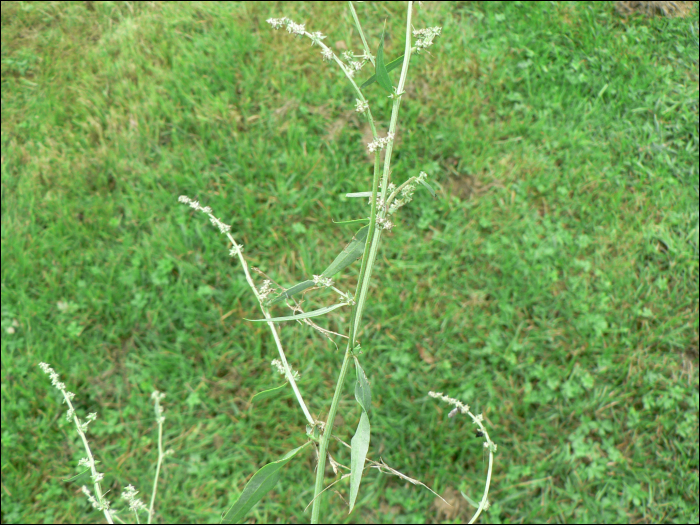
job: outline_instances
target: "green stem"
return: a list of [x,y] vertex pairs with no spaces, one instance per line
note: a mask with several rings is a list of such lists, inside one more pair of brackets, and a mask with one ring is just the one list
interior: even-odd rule
[[[386,209],[377,210],[377,197],[380,156],[378,150],[375,156],[375,166],[373,179],[370,226],[355,295],[356,303],[353,307],[350,322],[350,331],[348,345],[346,350],[320,445],[314,492],[311,523],[315,524],[319,523],[321,501],[325,474],[326,456],[341,393],[355,345],[355,339],[359,330],[364,304],[367,296],[372,269],[375,261],[381,234],[381,229],[376,229],[376,221],[378,211],[382,217],[386,217]],[[411,19],[413,2],[409,1],[406,29],[406,47],[404,63],[393,106],[389,133],[395,133],[397,118],[411,55]],[[385,199],[389,180],[391,156],[393,140],[386,145],[385,162],[382,177],[382,187],[381,198]],[[368,109],[368,118],[375,140],[377,136],[371,114]]]

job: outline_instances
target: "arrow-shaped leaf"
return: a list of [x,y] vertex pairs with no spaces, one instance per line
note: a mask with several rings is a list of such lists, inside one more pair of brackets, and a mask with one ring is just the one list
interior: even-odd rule
[[375,67],[375,71],[376,79],[379,85],[390,94],[393,92],[391,80],[390,81],[384,60],[384,43],[386,24],[385,22],[377,53]]
[[335,305],[304,313],[291,316],[280,317],[268,319],[259,319],[255,320],[245,319],[245,320],[253,322],[280,322],[310,318],[320,316],[343,306],[345,306],[349,303],[340,303]]
[[[403,64],[405,54],[399,57],[393,60],[387,64],[385,64],[385,68],[387,72],[389,72],[399,67]],[[376,82],[376,75],[377,74],[373,75],[360,86],[361,90],[368,86]]]
[[232,506],[222,517],[222,523],[236,523],[242,520],[251,508],[268,492],[275,486],[281,474],[280,470],[284,466],[301,450],[310,444],[310,441],[303,445],[289,452],[280,459],[266,465],[256,472],[246,485],[238,500]]

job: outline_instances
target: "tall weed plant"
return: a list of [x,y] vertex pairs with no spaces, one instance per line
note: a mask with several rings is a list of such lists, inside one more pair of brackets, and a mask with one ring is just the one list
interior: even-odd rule
[[[362,54],[344,51],[340,57],[324,42],[326,36],[288,18],[273,18],[266,20],[273,29],[283,29],[297,39],[307,38],[320,49],[322,60],[336,65],[353,90],[356,100],[355,110],[366,117],[374,139],[366,144],[367,152],[374,154],[373,175],[369,191],[365,192],[367,181],[351,181],[357,191],[346,193],[345,198],[368,199],[369,213],[367,217],[342,221],[337,224],[366,223],[357,230],[347,244],[324,270],[289,287],[280,285],[257,268],[249,267],[243,254],[243,246],[234,239],[231,226],[222,221],[211,208],[188,196],[180,196],[179,201],[208,216],[211,222],[231,242],[230,255],[238,259],[248,284],[258,302],[263,318],[246,321],[266,323],[269,328],[279,355],[271,364],[286,379],[283,384],[255,395],[252,403],[279,396],[282,390],[291,388],[306,423],[305,431],[300,429],[299,446],[255,472],[231,507],[222,514],[222,521],[228,523],[239,522],[276,484],[282,475],[284,466],[304,451],[313,450],[316,461],[313,497],[309,502],[312,523],[322,522],[321,511],[325,492],[338,484],[347,483],[349,513],[356,506],[363,473],[371,468],[433,491],[424,484],[392,468],[382,460],[378,462],[368,458],[371,435],[372,392],[371,381],[362,368],[363,350],[358,337],[363,327],[363,313],[369,298],[370,282],[384,232],[394,227],[395,214],[412,200],[415,190],[423,188],[436,197],[424,171],[397,182],[392,181],[391,161],[395,140],[399,133],[398,118],[412,57],[424,54],[441,33],[441,27],[413,28],[414,2],[407,2],[404,54],[389,61],[384,52],[386,21],[374,54],[353,5],[349,1],[349,10],[362,43]],[[290,365],[281,340],[280,325],[287,322],[306,324],[319,332],[337,347],[339,339],[345,347],[335,389],[325,420],[314,417],[297,383],[300,374]],[[94,495],[85,485],[81,489],[95,509],[102,512],[108,523],[124,522],[123,514],[113,509],[101,484],[105,474],[100,472],[86,436],[88,426],[98,415],[90,414],[81,421],[71,403],[74,394],[68,391],[56,372],[47,363],[40,363],[41,369],[50,376],[53,385],[61,392],[68,407],[67,418],[74,423],[87,455],[79,463],[90,475]],[[429,396],[453,405],[449,418],[462,414],[470,417],[488,455],[488,470],[483,494],[475,499],[462,495],[476,510],[470,522],[474,522],[489,506],[488,495],[496,445],[490,438],[481,414],[474,414],[468,405],[441,393],[430,391]],[[164,394],[156,391],[152,396],[158,428],[158,457],[150,504],[146,506],[137,496],[138,492],[131,484],[121,494],[136,522],[140,522],[139,515],[145,513],[149,524],[153,519],[159,473],[166,454],[163,445],[163,410],[160,404]],[[361,410],[357,428],[349,443],[333,432],[345,383],[352,366],[355,371],[355,398]],[[318,325],[313,320],[341,308],[350,308],[351,312],[346,334],[336,333]],[[372,108],[375,100],[386,95],[392,100],[389,126],[385,133],[378,131]],[[330,289],[336,298],[333,304],[308,311],[304,304],[314,291]],[[357,283],[354,291],[343,291],[337,281],[346,269],[361,259]],[[350,465],[343,465],[334,459],[332,449],[333,443],[350,449]],[[369,63],[375,72],[360,84],[357,78]],[[327,485],[326,462],[329,462],[336,479]],[[272,310],[287,306],[291,315],[274,315]],[[394,84],[389,74],[394,70],[400,70],[398,83]],[[250,271],[263,277],[263,284],[256,284]],[[321,410],[323,401],[315,402]]]

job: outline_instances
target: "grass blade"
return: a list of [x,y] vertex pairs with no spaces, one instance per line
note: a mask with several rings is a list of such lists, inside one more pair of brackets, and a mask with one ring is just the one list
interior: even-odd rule
[[260,501],[261,498],[275,486],[281,474],[280,470],[284,466],[301,450],[312,442],[308,442],[303,445],[289,452],[279,460],[269,463],[256,472],[246,485],[238,500],[232,506],[222,517],[222,523],[236,523],[242,520],[251,508]]
[[357,430],[351,441],[351,463],[350,486],[349,511],[352,512],[358,494],[366,457],[370,441],[370,425],[368,415],[363,409]]
[[340,303],[335,305],[304,313],[291,316],[280,317],[268,319],[259,319],[255,320],[245,319],[245,320],[253,322],[281,322],[294,320],[298,320],[320,316],[343,306],[345,306],[349,303]]

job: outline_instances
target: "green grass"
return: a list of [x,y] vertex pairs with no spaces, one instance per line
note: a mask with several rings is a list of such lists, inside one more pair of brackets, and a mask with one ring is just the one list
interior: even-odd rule
[[[620,19],[611,3],[425,3],[414,26],[444,26],[431,55],[413,60],[400,115],[393,174],[397,183],[423,169],[442,190],[434,201],[423,191],[398,214],[398,226],[383,239],[366,312],[362,362],[373,388],[371,455],[448,495],[462,489],[474,497],[482,488],[486,470],[480,443],[466,418],[447,419],[448,408],[427,397],[428,390],[442,391],[482,410],[498,450],[486,522],[698,522],[698,13],[687,19]],[[77,489],[88,480],[62,481],[75,475],[82,450],[56,393],[36,364],[45,360],[59,372],[84,413],[100,413],[89,434],[113,500],[129,482],[148,496],[156,461],[156,429],[149,397],[154,388],[165,392],[167,446],[176,452],[165,463],[156,507],[160,522],[216,522],[256,469],[304,442],[304,421],[292,395],[250,407],[250,396],[279,382],[268,363],[277,355],[268,328],[240,318],[259,318],[259,310],[222,236],[200,215],[177,203],[180,194],[198,198],[231,225],[251,264],[287,286],[322,271],[356,228],[331,223],[366,216],[364,201],[338,197],[345,192],[370,190],[371,160],[364,148],[365,124],[354,112],[354,96],[334,65],[322,64],[319,49],[268,27],[265,18],[287,16],[325,34],[334,51],[342,40],[357,53],[361,47],[344,4],[3,2],[2,18],[2,522],[83,522],[100,519]],[[372,471],[363,481],[357,508],[349,518],[341,498],[327,497],[326,520],[345,522],[463,522],[472,514],[462,502],[455,515],[438,511],[431,493]],[[300,387],[314,415],[325,418],[343,353],[308,328],[291,325],[281,332],[291,365],[302,373]],[[250,513],[251,522],[304,522],[313,490],[313,455],[291,461],[275,491]],[[388,59],[402,53],[402,5],[362,3],[357,12],[375,47],[386,16]],[[337,434],[349,441],[360,415],[349,380],[336,423]],[[386,126],[391,102],[376,84],[367,88],[376,116]],[[321,324],[345,332],[348,312],[334,311]],[[330,295],[317,293],[306,306],[329,305]],[[357,264],[339,284],[354,289]],[[349,465],[349,454],[336,448],[334,458]]]

